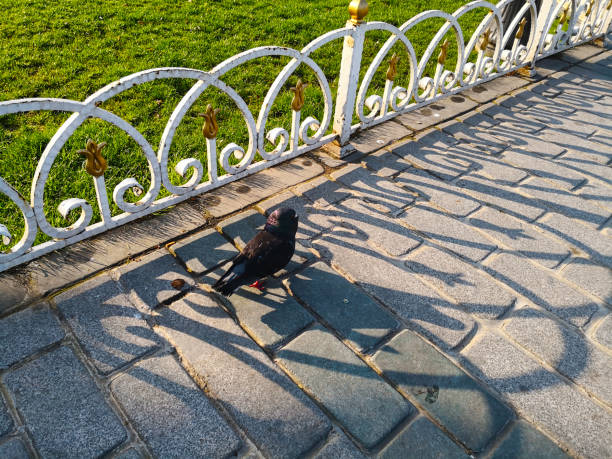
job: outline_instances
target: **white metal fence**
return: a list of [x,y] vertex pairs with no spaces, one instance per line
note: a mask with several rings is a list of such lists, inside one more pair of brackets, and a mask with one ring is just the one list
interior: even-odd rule
[[[609,30],[612,19],[612,0],[544,0],[538,12],[534,0],[526,0],[505,31],[501,13],[513,0],[503,0],[496,5],[485,1],[473,1],[451,14],[440,11],[425,11],[398,27],[382,22],[366,22],[367,4],[365,0],[353,0],[349,7],[351,18],[343,28],[332,31],[314,40],[301,50],[270,46],[251,49],[226,60],[210,71],[181,68],[156,68],[127,76],[104,87],[82,102],[63,99],[36,98],[0,102],[0,115],[33,111],[59,111],[72,113],[48,143],[37,166],[28,202],[0,176],[0,189],[22,212],[25,226],[22,238],[14,243],[6,226],[0,224],[0,232],[7,250],[0,254],[0,271],[185,200],[334,141],[344,147],[355,132],[523,67],[534,69],[537,60],[563,50],[600,37]],[[147,191],[133,178],[124,179],[112,190],[112,200],[123,213],[112,217],[104,174],[106,163],[102,153],[103,144],[88,143],[82,154],[88,158],[86,170],[92,175],[102,221],[92,224],[92,203],[76,198],[64,200],[57,209],[65,218],[73,210],[80,210],[80,217],[74,224],[64,227],[54,227],[45,216],[44,190],[52,165],[69,137],[89,118],[98,118],[112,124],[125,132],[139,145],[148,162],[151,180]],[[206,89],[215,87],[232,99],[242,114],[248,130],[249,140],[246,150],[231,142],[218,153],[216,142],[216,111],[209,106],[203,131],[207,139],[207,161],[208,179],[203,181],[204,167],[197,158],[182,159],[175,167],[176,173],[189,179],[181,185],[174,185],[169,178],[168,157],[176,130],[184,116]],[[190,79],[196,81],[174,110],[165,128],[157,152],[139,131],[123,119],[99,107],[103,102],[136,85],[167,78]],[[236,90],[223,82],[223,76],[232,69],[265,56],[284,56],[291,59],[272,84],[256,117]],[[324,108],[318,119],[311,117],[302,120],[303,88],[300,81],[294,88],[291,132],[281,127],[268,127],[267,122],[272,105],[289,78],[301,64],[314,71],[323,95]],[[325,44],[340,38],[344,40],[337,94],[334,102],[326,75],[310,56]],[[431,18],[442,18],[445,22],[432,39],[420,60],[406,34],[420,23]],[[377,30],[391,33],[360,81],[364,41],[367,33]],[[397,43],[402,43],[409,58],[410,74],[406,88],[395,84],[397,58],[388,54]],[[480,7],[489,11],[470,37],[465,37],[457,19],[465,14]],[[454,32],[459,56],[453,71],[445,67],[448,44],[441,41],[449,31]],[[379,67],[388,65],[383,94],[368,94],[374,76]],[[50,241],[33,245],[38,230],[52,237]],[[436,59],[434,76],[425,76],[425,70],[431,59]],[[141,196],[137,202],[128,202],[125,197],[128,192]],[[170,192],[170,196],[158,199],[162,185]],[[530,36],[527,44],[520,44],[525,33]],[[226,174],[217,175],[218,161]],[[262,157],[262,161],[254,161],[257,152]],[[266,140],[275,147],[266,150]],[[359,120],[354,125],[354,112]]]

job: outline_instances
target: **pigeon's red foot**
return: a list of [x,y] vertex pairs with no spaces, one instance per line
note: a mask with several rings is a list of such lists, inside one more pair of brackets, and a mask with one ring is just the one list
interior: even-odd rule
[[262,292],[264,291],[264,287],[262,282],[259,281],[261,280],[256,280],[255,282],[250,285],[249,286],[257,289]]

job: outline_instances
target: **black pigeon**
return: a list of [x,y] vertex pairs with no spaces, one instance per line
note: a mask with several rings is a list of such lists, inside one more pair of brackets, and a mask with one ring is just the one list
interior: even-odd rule
[[289,208],[277,208],[268,218],[265,227],[247,243],[242,252],[233,259],[231,267],[224,274],[213,286],[215,290],[226,296],[230,295],[240,286],[249,284],[253,287],[261,289],[260,279],[272,274],[285,267],[293,256],[295,249],[295,237],[298,225],[298,218],[294,210]]

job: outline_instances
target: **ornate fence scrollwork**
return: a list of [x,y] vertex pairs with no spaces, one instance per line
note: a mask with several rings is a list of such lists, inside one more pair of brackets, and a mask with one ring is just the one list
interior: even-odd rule
[[[255,48],[229,58],[210,71],[182,68],[150,69],[127,76],[104,87],[82,102],[49,98],[23,99],[0,102],[0,116],[33,111],[58,111],[72,113],[48,142],[34,172],[29,203],[0,176],[0,190],[21,212],[24,222],[23,236],[16,243],[6,225],[0,224],[1,243],[7,249],[0,253],[0,270],[5,270],[54,250],[159,210],[334,141],[344,146],[352,133],[528,65],[533,66],[536,60],[599,37],[609,30],[612,19],[612,0],[544,0],[539,12],[534,0],[525,0],[505,30],[501,14],[513,0],[503,0],[496,4],[481,0],[470,2],[451,14],[440,11],[424,11],[398,27],[384,22],[365,22],[368,6],[366,0],[353,0],[349,6],[350,19],[345,26],[317,38],[301,50],[272,46]],[[58,213],[66,219],[75,211],[80,211],[76,222],[64,227],[52,226],[45,214],[44,192],[51,168],[68,140],[83,123],[92,117],[114,125],[137,143],[148,164],[150,183],[147,190],[134,178],[125,178],[112,189],[112,201],[122,213],[112,216],[104,173],[108,164],[103,152],[107,139],[90,139],[79,153],[85,158],[85,169],[92,177],[101,221],[92,224],[92,204],[81,198],[64,199],[58,206]],[[208,106],[203,116],[202,133],[206,139],[206,167],[195,157],[180,159],[173,169],[184,181],[176,185],[170,180],[168,158],[176,131],[184,117],[208,88],[214,88],[227,96],[242,114],[248,133],[248,145],[246,149],[231,141],[218,153],[217,140],[219,107]],[[164,129],[157,152],[137,129],[125,120],[100,107],[102,103],[135,86],[157,80],[174,78],[194,80],[193,84],[174,109]],[[221,79],[231,70],[265,56],[290,58],[268,90],[256,117],[236,90]],[[339,38],[344,40],[335,107],[329,82],[321,68],[310,56],[321,47]],[[291,131],[281,127],[267,127],[270,110],[280,93],[292,82]],[[407,34],[420,23],[431,19],[444,21],[419,60]],[[387,31],[390,36],[377,52],[360,84],[359,79],[365,37],[371,31]],[[307,85],[318,85],[323,97],[323,111],[318,118],[310,115],[301,120]],[[475,10],[487,12],[467,41],[458,19]],[[369,93],[375,74],[381,67],[386,70],[382,94]],[[294,76],[299,66],[306,66],[317,80],[306,83]],[[449,32],[456,42],[456,63],[452,69],[447,68],[450,41]],[[400,59],[407,59],[406,86],[397,85]],[[53,239],[34,246],[38,230]],[[424,74],[431,60],[434,69],[432,77]],[[397,44],[407,57],[391,52]],[[162,186],[169,192],[169,196],[159,198]],[[353,112],[359,121],[353,125]],[[266,150],[266,141],[274,147]],[[219,164],[225,174],[218,174]],[[256,153],[263,159],[255,162]]]

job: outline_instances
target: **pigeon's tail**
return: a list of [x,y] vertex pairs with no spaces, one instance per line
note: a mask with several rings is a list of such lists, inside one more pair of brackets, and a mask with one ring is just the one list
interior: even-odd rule
[[244,284],[242,277],[233,272],[231,272],[227,278],[228,279],[221,278],[213,285],[213,289],[225,296],[229,296],[240,286]]
[[226,297],[231,295],[234,291],[240,284],[235,282],[218,282],[213,285],[214,289]]

